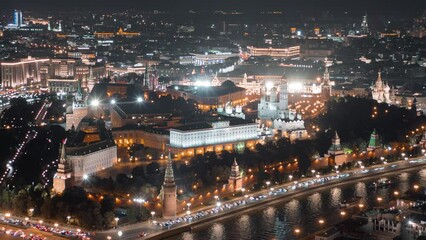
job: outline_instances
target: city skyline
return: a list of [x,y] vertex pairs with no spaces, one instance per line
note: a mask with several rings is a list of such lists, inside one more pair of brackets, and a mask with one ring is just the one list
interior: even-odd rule
[[181,0],[138,1],[124,0],[66,1],[36,0],[2,2],[0,21],[0,162],[0,238],[115,240],[153,239],[176,240],[199,239],[231,240],[242,239],[331,240],[349,237],[361,240],[373,236],[378,239],[421,240],[426,234],[426,88],[426,4],[413,1],[303,1]]

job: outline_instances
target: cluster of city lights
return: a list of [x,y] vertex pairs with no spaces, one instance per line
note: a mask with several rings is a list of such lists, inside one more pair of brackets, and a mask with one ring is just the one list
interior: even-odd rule
[[[5,179],[6,179],[9,172],[14,170],[12,166],[16,160],[22,153],[22,152],[26,145],[27,144],[31,141],[29,140],[36,138],[38,134],[39,133],[34,130],[27,132],[23,141],[19,144],[16,152],[14,156],[7,162],[5,171],[1,178],[0,179],[0,184],[2,184]],[[15,170],[12,174],[11,172],[11,177],[15,176],[16,172]]]

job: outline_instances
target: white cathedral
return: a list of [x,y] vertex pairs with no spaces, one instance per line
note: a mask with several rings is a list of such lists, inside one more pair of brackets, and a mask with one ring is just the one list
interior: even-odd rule
[[383,82],[381,76],[381,72],[378,72],[378,77],[374,85],[373,83],[370,88],[372,93],[372,98],[378,102],[378,103],[382,103],[382,102],[386,103],[391,104],[394,102],[394,94],[388,84]]
[[302,139],[307,137],[307,132],[304,125],[304,122],[300,114],[298,114],[294,111],[288,109],[288,88],[286,80],[281,80],[278,90],[273,84],[266,83],[263,89],[263,93],[264,93],[258,106],[258,117],[262,128],[272,128],[276,131],[280,130],[284,136],[288,137],[292,140],[298,139]]

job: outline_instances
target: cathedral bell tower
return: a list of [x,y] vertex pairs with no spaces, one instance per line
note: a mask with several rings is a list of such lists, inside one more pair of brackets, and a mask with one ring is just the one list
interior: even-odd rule
[[329,99],[331,95],[331,94],[330,76],[327,65],[326,67],[325,65],[325,71],[323,77],[323,82],[321,86],[321,93],[322,97],[325,101]]

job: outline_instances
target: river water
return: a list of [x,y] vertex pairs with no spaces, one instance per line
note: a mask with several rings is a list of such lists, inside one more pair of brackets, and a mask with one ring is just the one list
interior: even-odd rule
[[[305,236],[311,234],[329,226],[336,224],[342,220],[341,211],[339,206],[340,202],[357,196],[363,198],[363,203],[366,208],[371,207],[376,207],[389,201],[395,199],[394,195],[394,191],[401,193],[406,191],[415,184],[426,187],[426,169],[401,173],[388,177],[394,184],[386,188],[376,188],[369,187],[376,179],[361,181],[317,192],[290,200],[286,200],[281,203],[264,207],[246,214],[239,215],[222,221],[214,222],[208,227],[186,232],[168,239],[195,240],[221,240],[266,239],[270,240],[275,239],[279,240],[284,239],[298,239],[293,230],[299,227],[301,231],[299,237]],[[319,219],[324,219],[324,226],[320,226]],[[377,200],[378,196],[382,198],[382,203]]]

